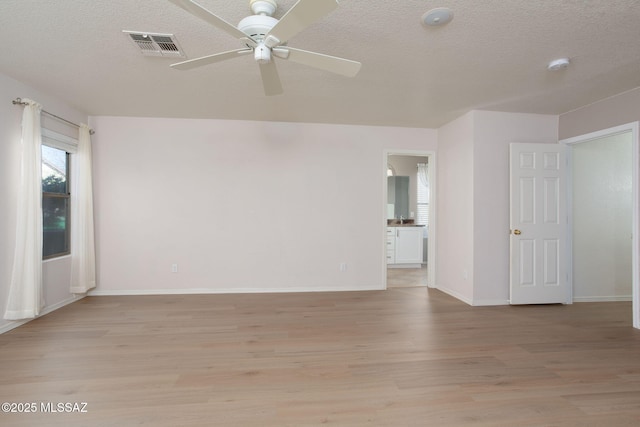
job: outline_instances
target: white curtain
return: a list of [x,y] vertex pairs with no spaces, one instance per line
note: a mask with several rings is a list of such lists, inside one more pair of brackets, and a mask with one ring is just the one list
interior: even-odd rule
[[41,157],[41,105],[29,99],[22,99],[26,104],[23,111],[22,126],[22,162],[20,186],[18,194],[18,202],[16,226],[16,237],[13,268],[7,304],[4,318],[10,320],[33,318],[37,316],[44,305],[44,300],[42,282],[42,237],[43,233],[42,218],[42,205],[41,176],[42,172]]
[[418,163],[417,165],[418,173],[418,177],[423,186],[428,190],[429,189],[428,172],[428,164],[424,163]]
[[[430,196],[428,174],[428,163],[417,163],[417,175],[418,181],[417,190],[417,224],[428,226],[429,222],[429,202]],[[423,227],[423,237],[428,238],[428,227]]]
[[71,176],[71,183],[72,187],[71,196],[71,281],[70,292],[76,294],[85,293],[96,286],[93,205],[92,178],[92,155],[90,135],[90,128],[83,123],[80,127],[77,152],[72,160],[73,172]]

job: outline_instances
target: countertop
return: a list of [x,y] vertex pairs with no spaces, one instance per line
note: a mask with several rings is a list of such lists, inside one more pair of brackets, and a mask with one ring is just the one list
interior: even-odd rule
[[416,224],[415,224],[413,219],[405,220],[401,223],[400,220],[394,219],[390,219],[392,220],[387,220],[387,227],[424,227],[424,225]]

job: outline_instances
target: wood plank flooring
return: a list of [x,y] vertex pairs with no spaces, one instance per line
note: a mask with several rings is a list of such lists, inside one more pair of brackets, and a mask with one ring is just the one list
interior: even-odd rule
[[406,287],[428,286],[428,279],[427,266],[424,265],[420,268],[387,268],[387,288]]
[[[640,426],[640,331],[631,328],[631,304],[622,302],[540,306],[470,307],[442,293],[422,287],[366,292],[271,294],[89,297],[0,336],[0,402],[37,403],[37,413],[0,413],[0,426],[366,426]],[[43,413],[40,404],[77,403],[87,402],[86,413]]]

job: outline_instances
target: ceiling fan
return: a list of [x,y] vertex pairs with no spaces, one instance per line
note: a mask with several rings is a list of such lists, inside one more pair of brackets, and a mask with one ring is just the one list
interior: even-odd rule
[[170,66],[180,70],[186,70],[246,55],[252,54],[259,67],[264,89],[265,95],[277,95],[283,92],[280,78],[272,57],[288,60],[348,77],[356,76],[362,64],[355,61],[294,48],[287,46],[287,41],[313,23],[338,7],[338,0],[300,0],[279,20],[272,16],[278,6],[275,0],[249,0],[254,15],[243,18],[236,27],[211,12],[192,0],[168,0],[195,16],[224,31],[241,41],[243,48],[202,57],[173,64]]

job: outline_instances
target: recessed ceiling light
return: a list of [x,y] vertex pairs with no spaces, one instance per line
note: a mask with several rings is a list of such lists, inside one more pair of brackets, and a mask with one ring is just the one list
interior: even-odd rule
[[561,58],[551,61],[548,65],[548,67],[547,67],[549,71],[556,71],[560,70],[565,69],[567,68],[570,62],[569,58]]
[[425,13],[422,17],[422,21],[423,25],[430,26],[441,26],[446,24],[450,22],[453,18],[453,12],[448,8],[441,7],[433,9]]

